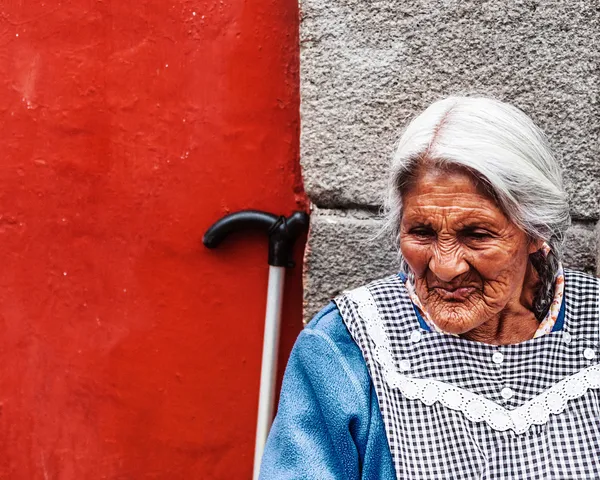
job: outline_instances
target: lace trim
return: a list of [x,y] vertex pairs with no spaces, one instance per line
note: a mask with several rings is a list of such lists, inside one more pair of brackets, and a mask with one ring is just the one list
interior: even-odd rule
[[380,366],[386,383],[392,388],[399,389],[407,399],[416,399],[429,406],[439,402],[446,407],[460,412],[473,422],[485,421],[493,430],[504,431],[510,429],[519,434],[526,432],[533,425],[542,425],[548,423],[550,414],[559,414],[564,411],[569,401],[583,396],[589,389],[600,388],[600,365],[594,365],[562,380],[543,393],[513,410],[508,410],[488,399],[464,389],[435,380],[409,377],[398,372],[392,354],[389,338],[382,322],[373,297],[365,286],[345,293],[356,304],[359,316],[364,320],[367,332],[375,345],[373,352],[374,359]]

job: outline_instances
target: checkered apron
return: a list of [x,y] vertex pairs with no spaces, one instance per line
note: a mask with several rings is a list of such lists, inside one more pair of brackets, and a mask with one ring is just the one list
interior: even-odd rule
[[565,322],[562,330],[517,344],[494,346],[439,333],[425,331],[420,326],[404,285],[398,276],[391,276],[343,294],[335,300],[350,334],[361,350],[374,385],[387,434],[387,438],[398,479],[528,479],[600,479],[600,331],[600,280],[582,273],[565,270]]

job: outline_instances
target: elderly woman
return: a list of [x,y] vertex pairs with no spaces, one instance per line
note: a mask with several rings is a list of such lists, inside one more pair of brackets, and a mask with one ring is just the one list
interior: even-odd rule
[[600,479],[600,368],[598,361],[600,314],[600,281],[591,276],[561,267],[564,234],[570,222],[567,197],[563,189],[559,167],[542,133],[523,112],[507,104],[484,98],[449,98],[435,103],[409,124],[401,139],[392,165],[388,222],[400,247],[401,272],[343,294],[319,313],[301,334],[289,359],[278,412],[264,454],[261,477],[265,479],[533,479]]

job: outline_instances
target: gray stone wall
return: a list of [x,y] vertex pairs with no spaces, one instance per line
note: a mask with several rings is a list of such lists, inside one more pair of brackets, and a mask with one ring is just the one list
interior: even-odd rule
[[565,2],[548,1],[414,0],[410,2],[349,0],[303,0],[301,30],[301,160],[306,190],[314,206],[305,265],[305,316],[307,320],[339,291],[396,270],[394,247],[375,237],[381,222],[375,213],[381,204],[389,161],[400,132],[406,122],[433,101],[450,94],[480,93],[510,102],[527,112],[548,135],[551,143],[561,159],[574,222],[568,236],[566,266],[600,274],[600,48],[600,3],[596,0]]

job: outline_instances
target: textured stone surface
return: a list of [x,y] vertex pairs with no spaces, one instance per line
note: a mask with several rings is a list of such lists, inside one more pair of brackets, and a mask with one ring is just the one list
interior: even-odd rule
[[[311,217],[311,228],[305,262],[305,308],[304,317],[307,321],[334,296],[342,290],[359,286],[369,281],[397,271],[396,253],[387,238],[376,238],[382,227],[382,222],[376,215],[354,210],[341,211],[335,210],[315,209]],[[583,224],[575,223],[568,232],[566,249],[565,266],[589,272],[595,272],[598,247],[594,223],[587,222]]]
[[567,232],[564,256],[564,262],[565,266],[590,273],[597,273],[597,262],[598,242],[596,229],[594,224],[587,223],[583,224],[574,223]]
[[311,224],[304,265],[305,272],[304,285],[304,317],[307,321],[334,296],[345,289],[355,287],[396,270],[396,255],[390,242],[383,238],[375,238],[382,225],[376,216],[359,211],[341,211],[315,209],[311,216]]
[[525,0],[514,2],[470,0],[417,0],[410,2],[347,0],[303,0],[301,30],[302,162],[306,188],[313,202],[324,207],[375,205],[380,203],[388,163],[394,144],[404,123],[434,100],[446,95],[473,92],[492,95],[521,107],[546,131],[554,148],[562,158],[574,218],[597,220],[600,216],[600,11],[597,0],[566,2]]
[[596,275],[600,277],[600,220],[597,224],[596,231],[596,244],[597,248],[596,263]]

